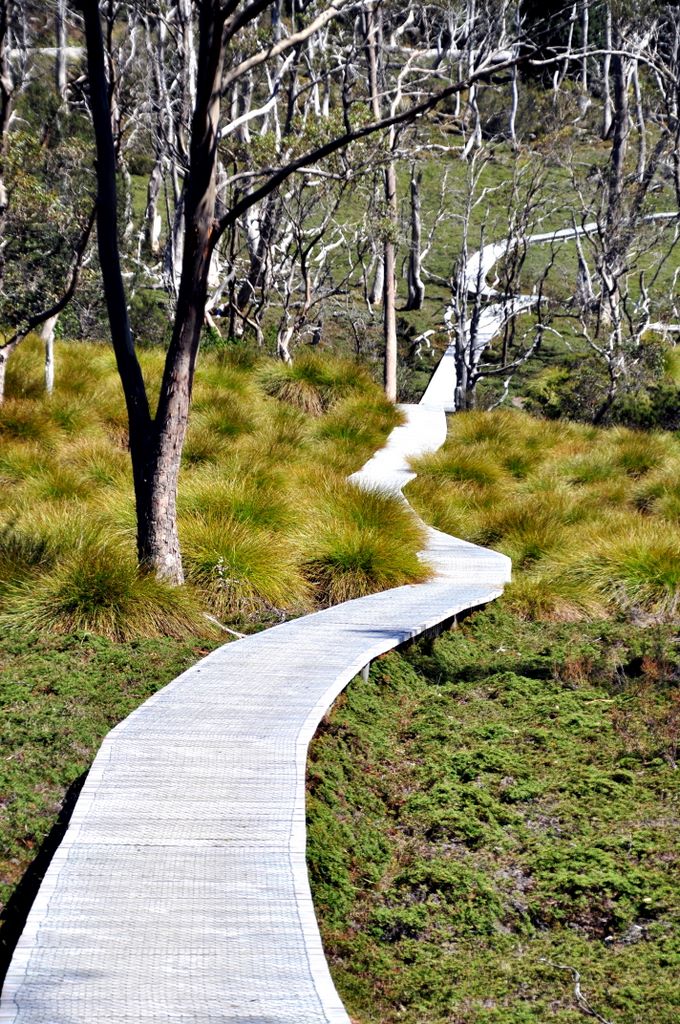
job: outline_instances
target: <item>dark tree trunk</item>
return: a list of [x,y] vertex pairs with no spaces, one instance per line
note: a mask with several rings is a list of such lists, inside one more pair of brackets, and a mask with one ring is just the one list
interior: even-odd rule
[[170,582],[181,583],[183,578],[176,518],[176,502],[179,471],[188,418],[195,365],[207,296],[207,284],[215,230],[215,189],[217,140],[223,53],[222,46],[223,18],[218,0],[205,0],[200,11],[199,79],[192,128],[189,181],[185,207],[185,244],[174,331],[166,360],[156,416],[151,418],[148,400],[130,329],[118,247],[116,163],[103,41],[97,0],[80,0],[85,20],[92,113],[97,149],[98,211],[98,246],[112,340],[127,407],[138,526],[137,539],[140,564]]
[[182,450],[186,433],[196,361],[203,323],[215,229],[216,179],[217,150],[223,56],[222,39],[223,21],[218,0],[203,3],[200,10],[197,96],[192,124],[189,179],[186,198],[184,253],[173,335],[167,355],[151,445],[137,497],[138,521],[138,544],[140,561],[162,577],[178,583],[183,581],[176,515],[176,501]]
[[422,172],[417,173],[413,165],[411,172],[410,188],[411,198],[411,234],[407,278],[408,294],[406,306],[406,310],[420,310],[423,305],[425,294],[425,289],[421,273],[422,229],[420,191],[420,186],[422,179]]

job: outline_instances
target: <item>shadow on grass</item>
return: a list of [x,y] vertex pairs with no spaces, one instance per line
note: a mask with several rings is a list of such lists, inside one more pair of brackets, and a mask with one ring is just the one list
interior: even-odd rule
[[58,818],[40,847],[36,856],[29,866],[5,907],[0,917],[0,991],[4,982],[14,951],[25,925],[29,913],[50,863],[66,832],[77,800],[88,773],[84,772],[67,789]]

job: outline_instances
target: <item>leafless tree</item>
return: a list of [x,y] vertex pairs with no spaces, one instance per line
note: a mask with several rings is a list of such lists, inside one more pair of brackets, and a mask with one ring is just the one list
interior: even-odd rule
[[[521,168],[517,163],[507,200],[508,228],[504,242],[485,244],[484,225],[473,240],[473,214],[486,207],[491,193],[499,190],[482,184],[486,160],[482,149],[470,159],[465,194],[458,219],[461,233],[461,248],[451,279],[451,302],[446,317],[456,370],[456,383],[453,406],[458,411],[474,408],[477,401],[477,387],[485,379],[501,378],[504,382],[500,402],[507,396],[514,375],[540,347],[542,341],[546,283],[555,258],[554,247],[531,296],[520,294],[521,272],[531,235],[546,213],[541,187],[543,170],[538,163]],[[533,309],[538,310],[538,327],[532,325],[524,332],[516,331],[516,317]],[[500,347],[489,356],[490,344],[500,335]],[[491,285],[486,278],[492,269],[495,276]]]

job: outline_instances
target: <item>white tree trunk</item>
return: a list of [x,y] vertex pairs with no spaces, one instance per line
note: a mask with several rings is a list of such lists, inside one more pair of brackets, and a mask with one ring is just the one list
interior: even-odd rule
[[377,258],[375,266],[375,272],[368,296],[368,301],[371,306],[382,304],[384,284],[384,263],[383,256],[381,253]]
[[150,176],[147,188],[147,201],[144,218],[143,238],[145,246],[150,253],[157,255],[160,250],[160,240],[162,220],[158,207],[159,198],[162,182],[162,158],[158,156]]
[[610,76],[612,40],[612,16],[610,3],[608,1],[606,5],[605,30],[605,53],[603,65],[603,116],[602,135],[603,139],[607,139],[611,131],[613,120],[613,104],[611,94],[611,83]]
[[[384,384],[387,397],[394,402],[397,398],[397,341],[396,318],[396,255],[394,239],[389,235],[384,244],[384,280],[383,301],[385,354],[384,375]],[[389,219],[392,225],[396,227],[398,220],[396,181],[396,173],[394,163],[390,162],[385,172],[385,196]]]
[[59,314],[56,314],[45,321],[41,328],[40,335],[44,343],[45,353],[44,373],[45,389],[48,395],[53,394],[55,375],[55,364],[54,351],[55,329]]
[[509,121],[509,132],[512,148],[516,151],[518,147],[516,129],[516,121],[518,110],[519,101],[518,78],[518,70],[516,65],[513,65],[512,71],[511,94],[511,107]]
[[5,395],[6,378],[7,364],[12,354],[19,343],[18,340],[12,343],[4,345],[0,350],[0,405],[3,403]]
[[290,343],[293,337],[294,329],[294,325],[289,325],[279,331],[277,337],[277,357],[287,364],[292,363],[292,358],[290,352]]
[[65,104],[67,99],[67,36],[66,13],[66,0],[56,0],[55,19],[56,52],[55,57],[55,82],[57,93],[62,103]]

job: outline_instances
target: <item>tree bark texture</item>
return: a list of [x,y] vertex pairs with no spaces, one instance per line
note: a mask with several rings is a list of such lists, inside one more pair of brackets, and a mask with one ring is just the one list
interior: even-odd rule
[[[385,351],[384,364],[384,384],[387,397],[392,401],[397,400],[397,341],[396,318],[396,245],[391,233],[386,238],[384,245],[384,285],[383,302]],[[395,164],[391,160],[385,171],[385,199],[391,225],[396,225],[398,216]]]
[[138,500],[138,543],[140,562],[171,582],[183,583],[183,576],[176,519],[176,504],[181,455],[187,426],[196,360],[203,323],[211,261],[215,239],[216,172],[223,54],[222,38],[223,20],[219,1],[211,0],[202,4],[199,16],[199,44],[196,101],[192,122],[189,177],[185,205],[185,236],[183,258],[174,329],[166,360],[158,407],[152,430],[153,443],[145,461]]
[[422,229],[420,191],[420,186],[422,179],[422,172],[416,172],[414,165],[411,170],[410,190],[411,196],[411,234],[407,276],[408,293],[406,306],[406,310],[420,310],[423,305],[425,294],[425,287],[422,279],[421,266],[422,242]]
[[148,400],[130,329],[118,247],[116,164],[103,40],[97,0],[80,0],[85,22],[92,113],[97,150],[98,210],[98,246],[112,340],[127,407],[138,526],[137,541],[140,565],[173,583],[184,582],[176,520],[176,499],[182,449],[187,425],[195,365],[203,319],[215,227],[215,177],[223,54],[222,41],[223,17],[218,0],[205,0],[199,14],[200,35],[196,100],[192,122],[189,175],[185,201],[185,240],[174,329],[165,364],[156,417],[151,418]]

